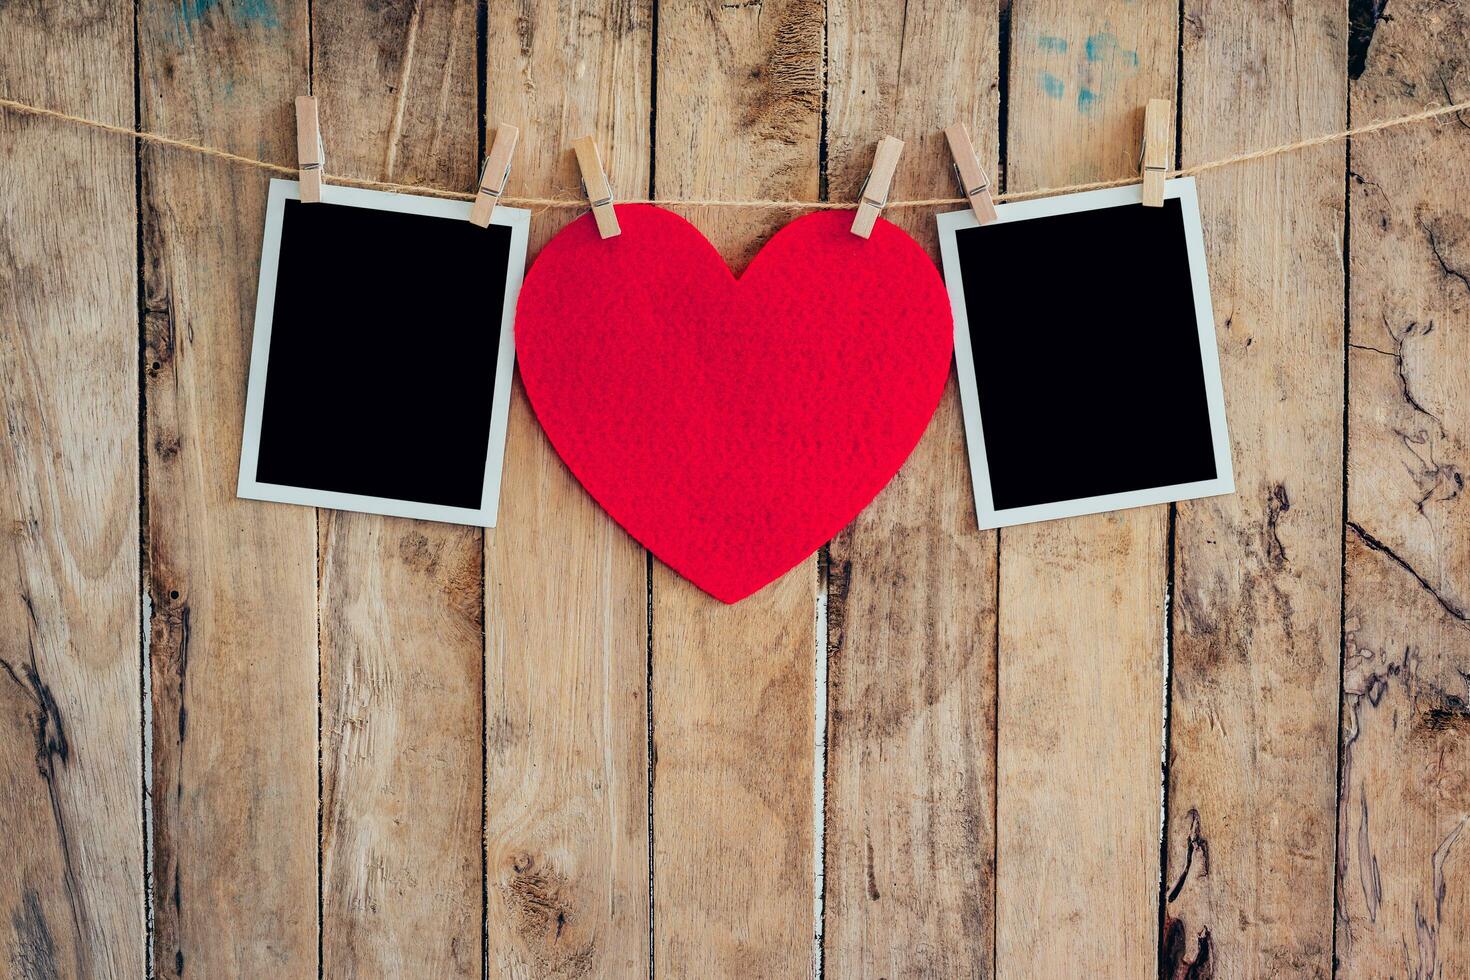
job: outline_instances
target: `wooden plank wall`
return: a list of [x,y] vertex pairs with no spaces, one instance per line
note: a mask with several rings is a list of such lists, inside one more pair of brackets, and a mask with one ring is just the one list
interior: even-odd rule
[[[1237,494],[1178,506],[1168,784],[1167,947],[1171,963],[1209,964],[1224,975],[1326,976],[1332,969],[1332,871],[1340,630],[1344,297],[1344,144],[1279,157],[1259,166],[1209,173],[1199,182],[1232,444]],[[1181,141],[1184,164],[1342,128],[1346,120],[1345,27],[1339,6],[1324,2],[1265,8],[1196,9],[1187,3]],[[1189,86],[1189,78],[1211,78],[1214,83]],[[1237,70],[1248,56],[1255,70]]]
[[[991,970],[995,903],[994,755],[996,534],[976,534],[957,387],[951,380],[927,434],[898,476],[830,547],[827,598],[827,707],[823,963],[830,976],[984,976]],[[874,127],[907,141],[892,193],[902,198],[951,194],[950,157],[940,129],[958,120],[966,123],[985,166],[995,173],[1000,105],[998,8],[962,3],[933,4],[909,19],[899,5],[833,1],[828,8],[828,171],[832,196],[852,198],[866,173]],[[895,210],[891,216],[937,257],[937,236],[929,213]],[[955,86],[947,80],[951,71],[978,84]],[[936,61],[952,66],[944,73],[931,70]]]
[[[806,972],[811,953],[814,898],[813,747],[818,562],[813,557],[746,601],[730,606],[715,602],[658,562],[653,567],[650,638],[652,683],[654,972],[668,976],[790,976]],[[815,199],[820,191],[822,79],[825,24],[820,0],[772,0],[754,4],[664,4],[659,9],[653,191],[661,197],[765,197]],[[685,211],[738,273],[785,218],[780,213],[706,209]]]
[[[144,385],[141,395],[146,576],[151,773],[153,969],[162,976],[295,974],[316,968],[318,941],[318,613],[316,517],[310,509],[273,507],[234,498],[266,182],[193,157],[146,147],[137,160]],[[189,136],[237,152],[290,160],[295,152],[291,98],[309,84],[309,12],[304,2],[256,9],[253,16],[227,16],[217,7],[140,4],[136,19],[138,122],[144,128]]]
[[[0,864],[0,968],[30,976],[82,973],[137,976],[145,967],[144,875],[139,607],[139,520],[136,197],[129,198],[135,163],[128,143],[82,131],[59,131],[7,115],[0,122],[0,431],[0,566],[0,823],[6,842]],[[131,12],[120,6],[71,21],[63,33],[40,10],[0,10],[0,89],[15,98],[60,104],[115,125],[131,124]]]
[[[1165,650],[1162,622],[1167,566],[1168,507],[1155,507],[1008,529],[1000,532],[997,853],[997,973],[1016,976],[1066,974],[1078,962],[1111,962],[1120,976],[1147,973],[1156,949],[1159,759]],[[1084,6],[1060,0],[1012,6],[1007,188],[1018,191],[1136,173],[1143,103],[1175,93],[1178,5],[1164,0],[1117,0]],[[1054,941],[1057,921],[1070,922],[1066,944]]]
[[[499,527],[486,533],[486,870],[488,973],[508,977],[632,975],[645,971],[649,953],[648,572],[646,553],[617,527],[569,475],[540,429],[517,379],[513,392]],[[609,0],[577,6],[543,4],[523,11],[490,4],[486,26],[486,125],[510,122],[522,130],[511,181],[521,193],[551,196],[576,194],[579,180],[569,149],[572,140],[593,133],[600,142],[605,165],[624,194],[646,194],[651,164],[650,126],[654,15],[650,5]],[[531,249],[540,249],[576,212],[549,211],[534,216]]]
[[[1169,976],[1460,976],[1470,974],[1470,411],[1464,363],[1470,354],[1470,119],[1452,118],[1207,174],[1200,189],[1238,489],[1234,496],[983,534],[975,530],[955,385],[899,477],[827,549],[735,608],[710,601],[628,539],[568,476],[515,385],[499,529],[473,529],[239,501],[233,491],[267,178],[226,164],[31,118],[0,114],[0,576],[0,817],[13,857],[0,868],[0,968],[16,976]],[[894,196],[939,196],[952,188],[941,127],[962,120],[1006,189],[1021,190],[1133,173],[1145,99],[1173,99],[1183,165],[1470,96],[1470,12],[1439,0],[1268,5],[1232,0],[867,4],[844,0],[483,4],[458,0],[367,7],[335,0],[138,0],[135,6],[0,5],[0,95],[288,163],[294,156],[291,96],[321,98],[328,172],[469,189],[495,124],[522,128],[511,193],[576,197],[570,140],[596,135],[620,196],[852,199],[883,133],[907,141]],[[786,215],[683,208],[738,272]],[[532,255],[576,212],[545,210],[533,216]],[[931,210],[889,214],[934,253]]]
[[[478,977],[482,971],[482,780],[473,777],[483,764],[483,533],[475,528],[325,510],[318,512],[318,613],[320,626],[321,892],[322,971],[330,976],[403,975]],[[366,8],[357,3],[314,0],[312,7],[312,91],[331,110],[321,124],[332,167],[377,179],[455,187],[472,186],[478,174],[480,139],[474,9],[466,5]]]
[[[1344,972],[1356,976],[1458,976],[1470,974],[1470,884],[1466,873],[1470,831],[1470,504],[1464,491],[1470,447],[1470,221],[1462,191],[1470,177],[1470,113],[1389,141],[1377,136],[1353,141],[1348,160],[1349,263],[1346,545],[1340,781],[1337,820],[1335,946]],[[1409,0],[1384,20],[1350,90],[1349,110],[1354,121],[1405,112],[1416,99],[1462,101],[1470,90],[1470,8]]]

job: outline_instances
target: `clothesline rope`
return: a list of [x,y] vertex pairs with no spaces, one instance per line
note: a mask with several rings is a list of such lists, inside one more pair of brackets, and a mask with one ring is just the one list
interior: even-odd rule
[[[0,97],[0,108],[27,115],[55,120],[262,170],[293,177],[299,172],[295,166],[279,164],[155,133],[112,124],[11,99]],[[1349,138],[1422,122],[1470,109],[1470,99],[1447,106],[1435,106],[1413,113],[1296,141],[1221,158],[1166,172],[1168,177],[1193,176],[1214,170],[1337,142]],[[648,198],[642,199],[619,199],[615,203],[689,207],[734,207],[773,210],[828,210],[857,208],[857,202],[831,202],[782,200],[675,199]],[[475,194],[416,184],[407,184],[332,174],[323,176],[331,184],[468,201],[474,200]],[[1141,176],[1099,181],[993,195],[995,201],[1012,201],[1123,186],[1141,182]],[[532,208],[579,208],[589,206],[585,199],[504,196],[499,203]],[[884,210],[967,204],[965,197],[890,200]]]

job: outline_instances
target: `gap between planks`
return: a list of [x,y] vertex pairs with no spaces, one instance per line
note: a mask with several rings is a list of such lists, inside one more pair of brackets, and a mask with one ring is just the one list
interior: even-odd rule
[[813,783],[813,944],[811,970],[814,980],[824,977],[825,851],[825,807],[826,803],[828,664],[829,651],[827,606],[830,564],[827,544],[823,545],[818,554],[818,578],[815,608]]

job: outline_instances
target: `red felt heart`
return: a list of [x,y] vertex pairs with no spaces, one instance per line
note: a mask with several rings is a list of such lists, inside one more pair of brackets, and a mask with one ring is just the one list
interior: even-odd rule
[[583,485],[614,519],[665,563],[716,598],[733,603],[780,576],[845,527],[893,476],[916,445],[942,394],[952,352],[953,322],[941,276],[922,248],[894,225],[881,220],[867,241],[852,234],[848,212],[818,212],[793,221],[771,238],[738,281],[699,230],[672,212],[647,205],[618,206],[621,236],[602,241],[589,214],[573,222],[543,249],[523,284],[515,323],[517,356],[526,392],[553,446]]

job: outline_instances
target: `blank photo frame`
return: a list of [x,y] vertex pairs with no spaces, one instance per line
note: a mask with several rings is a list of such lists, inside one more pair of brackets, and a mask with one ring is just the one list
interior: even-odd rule
[[469,223],[470,203],[328,185],[320,203],[301,204],[297,182],[275,179],[268,196],[237,492],[243,498],[491,527],[497,514],[514,359],[513,320],[528,249],[529,211],[497,206],[487,229]]
[[997,221],[981,227],[970,210],[938,215],[941,256],[955,321],[955,355],[978,523],[987,529],[1234,492],[1223,395],[1195,183],[1185,178],[1167,181],[1163,208],[1144,208],[1138,185],[999,205]]

